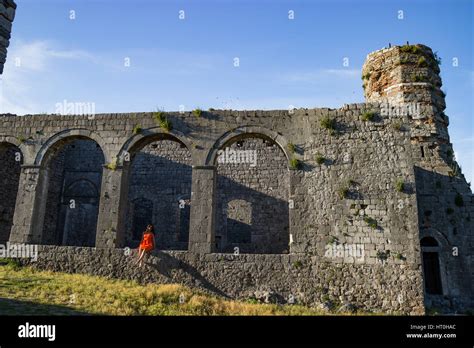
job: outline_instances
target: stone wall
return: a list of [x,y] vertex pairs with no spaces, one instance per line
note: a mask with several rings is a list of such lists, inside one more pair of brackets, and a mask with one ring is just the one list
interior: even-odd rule
[[7,49],[9,45],[9,41],[11,36],[12,24],[15,17],[15,11],[17,6],[13,0],[1,0],[0,3],[0,75],[3,71],[3,69],[6,59],[7,53]]
[[64,145],[58,152],[54,154],[46,165],[48,170],[48,179],[47,199],[43,229],[43,243],[57,245],[95,246],[95,234],[97,221],[102,170],[104,160],[100,148],[94,141],[79,139]]
[[[110,262],[112,275],[149,281],[207,282],[209,290],[244,299],[260,288],[269,288],[282,298],[293,295],[305,303],[318,303],[326,294],[334,301],[349,301],[364,309],[420,314],[424,305],[443,307],[446,311],[462,311],[472,308],[472,266],[473,196],[459,169],[448,155],[447,116],[441,115],[444,105],[434,56],[429,48],[420,45],[418,49],[394,47],[369,54],[363,73],[367,103],[345,105],[338,109],[318,108],[310,109],[255,111],[214,110],[199,113],[183,112],[85,115],[81,116],[37,115],[0,117],[0,141],[17,146],[24,155],[10,241],[39,244],[44,240],[43,226],[50,228],[45,200],[52,171],[47,167],[52,157],[73,141],[88,139],[98,145],[103,153],[102,170],[96,231],[83,232],[96,234],[95,249],[56,247],[41,248],[39,267],[106,274]],[[156,256],[165,258],[157,272],[138,273],[130,268],[121,271],[123,247],[135,245],[143,224],[151,219],[157,228],[159,249],[186,249],[182,252],[161,252]],[[423,271],[421,238],[429,234],[438,240],[439,273],[444,285],[441,295],[424,294],[423,283],[432,273]],[[228,150],[257,150],[256,167],[220,162],[218,154]],[[418,112],[397,114],[392,110],[410,103],[420,103]],[[426,82],[406,80],[413,75],[430,77]],[[164,117],[172,124],[161,129],[159,119]],[[84,155],[73,155],[79,163]],[[184,233],[189,220],[189,234]],[[53,253],[60,255],[55,263]]]
[[412,147],[411,154],[415,167],[417,200],[419,219],[420,237],[433,237],[439,245],[437,252],[441,261],[440,274],[442,287],[440,294],[427,294],[426,301],[429,306],[441,308],[459,308],[460,302],[473,304],[474,277],[472,271],[472,256],[474,252],[473,235],[474,199],[470,186],[466,181],[454,157],[454,150],[449,138],[448,130],[449,118],[444,112],[446,107],[437,57],[428,46],[421,45],[408,45],[375,52],[369,55],[363,69],[366,98],[370,101],[378,101],[389,106],[388,113],[402,104],[411,107],[410,121],[411,125],[410,135]]
[[144,146],[136,155],[131,164],[128,203],[128,208],[126,232],[127,245],[137,248],[147,224],[154,224],[155,230],[157,247],[162,250],[187,250],[189,231],[189,220],[192,170],[191,165],[191,156],[184,144],[170,140],[159,140]]
[[77,272],[138,281],[142,283],[179,283],[202,289],[214,294],[231,298],[244,299],[256,298],[262,300],[266,297],[272,302],[309,305],[327,309],[337,309],[344,305],[346,309],[360,309],[377,313],[420,314],[424,311],[422,294],[418,291],[422,284],[417,270],[402,264],[334,264],[309,255],[235,254],[193,254],[179,251],[155,252],[148,257],[144,269],[139,269],[135,266],[136,252],[129,253],[127,249],[116,249],[112,250],[89,248],[39,246],[39,259],[31,264],[36,268],[73,273]]
[[0,198],[0,243],[3,244],[9,240],[10,232],[12,227],[15,204],[19,182],[20,168],[22,159],[20,150],[15,146],[4,143],[0,143]]
[[217,164],[217,213],[216,238],[217,250],[225,252],[233,252],[237,250],[244,253],[288,253],[289,247],[289,182],[288,161],[283,151],[270,139],[243,138],[229,145],[222,151]]

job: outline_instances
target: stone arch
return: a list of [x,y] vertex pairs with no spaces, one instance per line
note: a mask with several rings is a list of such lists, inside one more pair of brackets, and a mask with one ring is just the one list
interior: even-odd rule
[[278,145],[285,155],[288,161],[292,157],[288,150],[288,142],[281,134],[263,127],[255,126],[243,126],[235,129],[224,134],[217,140],[209,151],[206,158],[206,165],[215,165],[218,155],[218,151],[232,143],[242,139],[254,137],[266,139]]
[[66,144],[77,139],[88,139],[92,140],[99,145],[104,157],[104,163],[110,163],[110,157],[108,153],[106,144],[103,138],[98,134],[90,130],[84,129],[68,129],[55,134],[46,141],[42,146],[36,155],[34,162],[34,165],[39,166],[44,166],[53,155],[58,151]]
[[153,206],[151,223],[155,226],[157,248],[164,250],[188,250],[189,223],[186,224],[186,231],[181,231],[182,221],[187,219],[184,213],[188,212],[189,208],[185,206],[186,211],[180,209],[179,201],[183,196],[190,201],[192,180],[192,154],[189,149],[190,143],[180,132],[165,132],[148,130],[133,137],[123,146],[118,155],[119,161],[128,177],[128,183],[127,212],[125,222],[125,238],[126,244],[133,247],[137,242],[132,238],[133,230],[138,228],[133,221],[134,207],[133,202],[137,199],[145,198],[151,200]]
[[0,194],[0,244],[4,244],[9,240],[12,227],[20,179],[21,167],[23,163],[23,154],[20,148],[21,144],[19,141],[6,141],[10,137],[0,138]]
[[5,136],[0,136],[0,143],[4,143],[9,144],[15,146],[21,150],[22,150],[23,153],[23,145],[24,143],[17,138],[12,136],[4,135]]
[[[288,166],[289,155],[286,151],[287,143],[281,136],[273,132],[257,127],[243,127],[240,131],[228,133],[219,140],[208,155],[208,165],[216,165],[217,171],[216,198],[217,216],[215,237],[217,250],[221,252],[234,252],[237,247],[240,253],[289,253],[290,217],[289,207],[290,185],[290,172]],[[233,155],[237,160],[230,164]],[[263,134],[255,132],[263,130]]]
[[41,241],[44,244],[78,246],[94,246],[96,239],[96,231],[98,216],[103,167],[105,160],[105,155],[100,144],[90,137],[86,136],[87,132],[71,130],[59,133],[51,138],[42,148],[36,157],[36,164],[42,167],[40,179],[47,193],[44,202],[40,203],[39,213],[42,217]]
[[420,242],[423,238],[427,237],[431,237],[435,239],[441,248],[445,248],[449,247],[450,244],[447,238],[443,233],[436,229],[432,228],[427,228],[429,229],[423,229],[420,233]]
[[448,284],[446,268],[449,251],[449,243],[445,236],[438,230],[431,228],[420,233],[420,244],[424,287],[426,295],[425,301],[427,302],[428,308],[439,300],[435,296],[447,294]]
[[154,128],[151,128],[144,130],[140,133],[135,135],[130,138],[125,142],[120,150],[117,155],[118,164],[122,165],[126,164],[124,158],[126,158],[125,154],[128,153],[132,157],[141,149],[145,146],[157,140],[173,140],[178,142],[185,146],[189,152],[192,147],[192,143],[182,132],[175,130],[171,130],[167,132],[163,131],[158,127]]
[[430,236],[426,236],[421,239],[420,242],[421,247],[438,247],[439,245],[439,244],[436,239]]

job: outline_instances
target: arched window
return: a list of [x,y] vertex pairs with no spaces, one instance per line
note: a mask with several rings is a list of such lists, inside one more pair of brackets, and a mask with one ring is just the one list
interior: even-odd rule
[[18,189],[22,159],[22,155],[20,149],[12,144],[3,142],[4,143],[0,143],[0,189],[0,244],[5,244],[9,239],[11,230],[13,223],[13,217],[15,209],[16,200]]
[[441,295],[443,292],[442,287],[440,267],[439,254],[439,244],[435,238],[428,236],[421,239],[420,244],[422,248],[423,274],[424,272],[424,284],[426,293],[432,295]]
[[237,246],[240,253],[252,253],[269,254],[286,253],[289,249],[289,197],[290,177],[287,158],[283,150],[271,139],[262,134],[241,134],[233,138],[218,150],[216,159],[217,173],[217,200],[216,245],[218,252],[234,252]]
[[[190,203],[192,179],[192,163],[191,154],[187,147],[171,134],[159,134],[146,137],[130,150],[131,158],[130,163],[126,163],[129,174],[128,209],[126,220],[126,239],[129,246],[133,247],[137,237],[141,235],[146,224],[153,223],[155,227],[157,249],[165,250],[188,250],[188,244],[190,209]],[[186,200],[185,204],[179,204],[181,199]]]
[[421,239],[420,244],[423,247],[437,247],[438,245],[438,243],[435,238],[431,237],[425,237]]
[[97,223],[104,156],[100,146],[93,140],[88,138],[71,136],[63,139],[54,144],[45,155],[43,164],[46,168],[47,176],[47,196],[42,235],[42,242],[46,244],[76,246],[87,246],[91,247],[95,245]]

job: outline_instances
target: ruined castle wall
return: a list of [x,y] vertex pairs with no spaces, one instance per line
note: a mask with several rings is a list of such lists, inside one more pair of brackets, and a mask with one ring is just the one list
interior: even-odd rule
[[15,11],[17,6],[14,1],[10,0],[1,0],[0,3],[0,75],[3,71],[3,69],[6,59],[7,53],[7,49],[9,45],[9,41],[11,37],[12,23],[15,17]]
[[[234,252],[234,250],[244,253],[289,253],[289,177],[288,160],[279,146],[269,139],[245,138],[228,146],[227,154],[223,151],[217,165],[217,216],[216,237],[217,249],[224,252]],[[235,163],[233,163],[233,154],[235,154]]]
[[[436,58],[427,46],[417,45],[380,50],[369,55],[363,69],[363,79],[367,103],[346,105],[339,109],[318,108],[312,109],[257,111],[214,110],[200,113],[189,112],[147,113],[76,116],[45,115],[0,117],[0,142],[17,146],[23,155],[10,241],[43,244],[54,231],[75,237],[71,244],[98,248],[83,248],[42,246],[37,268],[108,275],[143,281],[178,282],[203,287],[216,293],[236,298],[248,298],[260,290],[269,291],[283,302],[291,297],[304,304],[349,303],[366,310],[421,314],[425,305],[460,311],[472,308],[473,195],[455,161],[447,130],[449,119],[444,113],[444,96]],[[150,261],[147,272],[137,272],[130,264],[128,247],[136,247],[142,228],[151,221],[157,228],[159,250]],[[257,165],[226,163],[218,160],[218,152],[227,149],[245,151],[255,149]],[[70,210],[62,203],[73,197],[89,208],[66,224]],[[423,281],[432,281],[433,273],[439,274],[441,287],[425,293]],[[171,123],[170,129],[163,129],[157,121],[164,116]],[[423,237],[435,238],[434,245],[419,245]],[[414,107],[407,113],[393,112],[404,104]],[[69,226],[81,226],[71,232]]]
[[433,237],[440,246],[429,251],[437,252],[440,262],[441,290],[439,294],[426,294],[426,302],[429,307],[458,309],[467,306],[473,307],[474,301],[473,295],[472,258],[474,251],[473,235],[474,231],[474,198],[470,186],[466,181],[454,157],[454,149],[449,139],[448,130],[449,118],[444,112],[446,106],[436,56],[429,48],[423,45],[412,45],[377,51],[368,56],[363,71],[366,99],[387,103],[393,108],[406,104],[419,111],[408,116],[411,127],[410,135],[412,147],[411,154],[415,168],[420,237]]
[[241,299],[258,298],[263,294],[269,295],[270,301],[318,306],[325,308],[337,308],[344,304],[350,304],[353,308],[380,313],[422,314],[424,309],[419,296],[419,289],[422,285],[418,272],[402,264],[355,265],[355,264],[323,262],[316,256],[297,255],[225,254],[195,254],[174,251],[162,252],[155,252],[148,258],[144,270],[138,271],[134,263],[136,252],[128,253],[121,249],[109,250],[105,249],[39,246],[39,260],[31,265],[40,269],[48,269],[65,272],[76,272],[134,280],[144,283],[179,283],[205,290],[218,295]]
[[[411,158],[410,130],[407,117],[401,119],[407,127],[402,131],[396,126],[400,119],[380,116],[379,104],[349,104],[340,109],[303,109],[287,111],[211,111],[197,117],[190,113],[166,113],[174,128],[167,133],[157,128],[152,114],[128,114],[96,115],[91,120],[84,116],[48,116],[2,117],[0,125],[0,133],[14,138],[23,136],[26,140],[20,146],[25,154],[25,161],[33,165],[42,163],[46,149],[77,136],[93,138],[102,148],[107,166],[125,149],[134,148],[135,144],[161,134],[178,139],[189,149],[186,166],[192,165],[192,185],[191,206],[197,219],[190,231],[188,253],[178,254],[191,260],[201,259],[192,248],[196,233],[204,231],[211,250],[222,229],[222,215],[218,201],[232,197],[233,219],[245,223],[250,208],[244,201],[256,196],[263,210],[252,216],[251,222],[260,228],[273,221],[287,221],[283,213],[288,212],[288,231],[284,235],[285,227],[278,229],[278,235],[287,243],[284,251],[281,243],[278,250],[267,249],[262,252],[280,252],[275,255],[247,254],[262,251],[242,248],[239,252],[242,258],[226,264],[216,261],[189,261],[191,267],[196,267],[195,279],[206,279],[215,289],[221,289],[233,297],[244,297],[259,287],[275,288],[282,297],[294,291],[292,284],[299,284],[307,296],[320,297],[329,291],[331,296],[344,296],[365,308],[384,308],[388,306],[407,313],[419,311],[423,298],[418,232],[418,218],[414,170]],[[140,160],[140,151],[130,165],[129,180],[115,179],[126,176],[127,163],[114,169],[104,168],[100,201],[100,205],[125,202],[138,191],[152,195],[156,201],[160,201],[159,178],[167,177],[164,183],[169,192],[178,192],[178,187],[189,189],[189,177],[178,171],[171,175],[166,170],[160,175],[159,162],[169,161],[168,171],[183,164],[182,148],[154,149],[150,143],[145,148],[144,155],[154,154],[151,161]],[[262,165],[254,177],[240,169],[230,170],[215,162],[212,154],[228,145],[225,139],[238,139],[260,135],[256,141],[244,139],[243,146],[255,147],[261,154]],[[110,228],[109,222],[98,225],[97,238],[106,240],[112,246],[125,247],[114,238],[120,233]],[[208,170],[217,164],[216,174],[227,174],[226,179],[215,176],[217,190],[212,196],[212,186],[201,185],[200,170]],[[71,255],[64,265],[78,271],[89,271],[91,261],[83,262]],[[300,270],[296,275],[280,266],[281,254],[289,252],[286,260]],[[216,212],[215,230],[203,230],[203,222]],[[102,209],[105,221],[120,213],[112,208],[99,208],[99,222]],[[256,269],[260,278],[247,286],[248,269]],[[19,237],[33,238],[17,224],[12,242]],[[321,123],[328,116],[334,123],[334,130],[324,128]],[[363,120],[363,114],[370,110],[377,115],[373,120]],[[301,165],[293,170],[286,159],[298,159]],[[153,211],[161,219],[167,219],[167,209]],[[275,144],[271,147],[263,146],[265,136],[271,138]],[[19,222],[29,210],[17,208]],[[196,194],[209,194],[205,200],[193,201]],[[144,128],[138,135],[132,132],[138,123]],[[186,281],[168,274],[167,281]],[[403,180],[404,189],[398,192],[396,182]],[[209,200],[214,202],[214,209],[204,209]],[[330,277],[330,290],[326,289],[324,277]],[[323,163],[317,164],[316,153],[325,158]],[[156,185],[143,186],[137,184],[150,181]],[[50,261],[39,265],[55,268]],[[227,190],[223,182],[238,189]],[[282,201],[280,206],[272,204],[276,198]],[[20,198],[31,193],[22,190]],[[359,284],[357,290],[350,290],[354,284]],[[377,290],[366,284],[378,284]],[[227,255],[233,255],[235,250],[229,249]],[[211,252],[210,260],[219,255]],[[232,271],[239,276],[231,279]],[[257,192],[244,195],[250,189]],[[287,144],[294,144],[294,152]],[[138,165],[134,174],[134,160]],[[117,187],[122,194],[114,194]],[[124,252],[118,249],[111,254]]]
[[21,158],[21,152],[17,147],[12,145],[8,146],[4,144],[0,144],[0,198],[0,243],[4,244],[9,240],[10,232],[12,226],[19,181]]
[[156,240],[157,247],[162,250],[187,250],[189,233],[189,217],[191,193],[192,172],[191,163],[192,165],[191,154],[184,144],[170,140],[158,140],[147,145],[141,149],[131,163],[130,174],[126,236],[128,246],[136,247],[147,225],[151,223],[155,226]]
[[94,246],[97,221],[102,169],[104,159],[99,146],[93,141],[79,139],[65,145],[53,156],[47,165],[49,178],[48,185],[47,201],[43,231],[43,244]]

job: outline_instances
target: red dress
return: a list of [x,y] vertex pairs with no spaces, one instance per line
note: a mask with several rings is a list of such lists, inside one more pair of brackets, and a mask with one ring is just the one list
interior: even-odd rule
[[151,233],[144,233],[139,248],[142,250],[149,251],[153,250],[155,246],[154,239],[154,235]]

